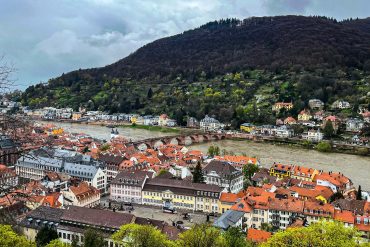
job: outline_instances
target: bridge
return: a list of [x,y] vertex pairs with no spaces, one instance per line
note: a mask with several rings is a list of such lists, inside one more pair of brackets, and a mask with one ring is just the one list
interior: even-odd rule
[[150,149],[154,149],[158,148],[163,145],[174,144],[176,145],[187,146],[198,143],[210,142],[211,141],[223,140],[231,137],[230,135],[223,133],[201,133],[203,134],[180,135],[170,136],[166,136],[141,140],[127,143],[128,145],[132,145],[136,148],[140,150]]

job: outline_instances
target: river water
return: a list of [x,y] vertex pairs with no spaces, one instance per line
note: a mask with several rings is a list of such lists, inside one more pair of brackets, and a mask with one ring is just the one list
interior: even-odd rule
[[331,153],[324,153],[313,150],[309,150],[297,147],[293,147],[268,143],[259,143],[248,141],[223,140],[212,143],[210,142],[191,146],[190,149],[196,150],[200,150],[205,153],[207,152],[209,146],[214,145],[218,145],[221,150],[225,149],[228,151],[232,151],[236,154],[240,154],[244,153],[250,156],[258,157],[262,166],[268,168],[275,162],[280,162],[286,164],[293,164],[300,165],[326,171],[332,171],[341,172],[350,178],[356,186],[360,184],[363,190],[370,190],[370,157],[345,154]]
[[[48,122],[41,122],[44,124],[53,124],[64,129],[64,131],[72,133],[82,133],[87,134],[94,138],[104,140],[110,140],[111,136],[111,129],[104,126],[97,125],[72,123],[58,122]],[[173,135],[177,135],[177,133],[165,133],[157,131],[152,131],[140,129],[133,129],[128,127],[120,128],[116,128],[120,135],[124,137],[128,140],[136,141],[149,138],[167,136]]]
[[[310,167],[327,171],[332,171],[341,172],[350,178],[356,186],[361,184],[363,190],[370,190],[370,157],[359,156],[355,155],[331,153],[323,153],[313,150],[309,150],[301,148],[267,143],[258,143],[250,141],[223,140],[221,141],[204,143],[191,146],[189,149],[194,150],[200,150],[204,153],[207,153],[208,147],[212,145],[218,145],[221,149],[225,149],[228,151],[232,151],[236,154],[240,154],[244,153],[250,156],[254,156],[258,157],[263,167],[269,167],[275,162],[280,162],[286,164],[295,164]],[[110,138],[110,129],[104,126],[69,123],[52,122],[52,123],[65,129],[65,131],[76,133],[83,133],[88,134],[95,138],[109,140]],[[127,139],[138,140],[154,137],[158,137],[172,135],[176,135],[176,133],[167,133],[127,128],[117,128],[121,135]]]

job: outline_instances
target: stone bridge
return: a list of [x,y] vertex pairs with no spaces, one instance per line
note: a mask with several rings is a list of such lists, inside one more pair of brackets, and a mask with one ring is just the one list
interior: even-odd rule
[[149,149],[147,148],[154,149],[161,147],[159,146],[170,144],[180,145],[184,146],[188,146],[193,144],[213,141],[222,140],[232,137],[228,135],[223,133],[204,133],[202,134],[183,135],[171,136],[166,136],[154,138],[151,138],[133,142],[127,143],[133,145],[138,149],[141,150]]

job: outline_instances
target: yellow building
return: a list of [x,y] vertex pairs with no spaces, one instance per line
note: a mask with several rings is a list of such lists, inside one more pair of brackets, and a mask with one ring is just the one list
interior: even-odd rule
[[77,121],[81,119],[82,115],[82,113],[80,112],[74,112],[72,115],[72,120]]
[[305,110],[302,110],[298,115],[298,121],[309,121],[312,117],[312,116],[309,111]]
[[137,120],[137,117],[133,116],[133,118],[132,116],[130,120],[132,124],[136,124]]
[[292,168],[292,166],[290,165],[278,164],[276,163],[272,165],[270,169],[270,175],[273,176],[280,178],[284,178],[289,177],[291,176]]
[[232,193],[222,192],[220,197],[219,204],[219,214],[222,214],[228,210],[239,201],[242,196],[243,198],[244,193],[240,192],[238,194]]
[[255,127],[253,124],[248,123],[244,123],[240,126],[240,130],[245,132],[249,133],[256,128]]
[[300,166],[294,166],[294,167],[291,172],[291,177],[293,178],[302,180],[307,181],[313,181],[315,175],[319,173],[319,171],[313,168],[308,168]]
[[147,181],[142,190],[142,204],[150,205],[172,209],[178,209],[192,211],[214,212],[218,212],[220,194],[222,190],[219,186],[196,183],[189,181],[164,178],[157,178]]
[[293,103],[278,102],[276,103],[272,106],[272,111],[274,111],[278,112],[282,109],[285,108],[283,109],[289,110],[293,108]]
[[52,128],[51,134],[54,135],[62,135],[64,133],[64,129],[62,128],[54,128],[53,130]]

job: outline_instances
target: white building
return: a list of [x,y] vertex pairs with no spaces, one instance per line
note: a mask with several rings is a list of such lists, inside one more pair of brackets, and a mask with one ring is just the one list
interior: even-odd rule
[[244,175],[243,177],[242,171],[236,169],[235,167],[228,163],[217,160],[212,160],[203,170],[204,179],[206,184],[212,184],[217,185],[232,193],[237,193],[243,189],[243,181]]
[[324,136],[322,132],[318,129],[316,130],[312,129],[307,132],[307,134],[306,139],[313,142],[318,142],[322,141]]
[[279,126],[276,130],[275,135],[282,138],[288,138],[292,137],[294,133],[293,129],[290,128],[285,125],[281,126]]
[[223,129],[224,125],[214,118],[210,117],[207,115],[206,114],[205,118],[200,121],[200,129],[204,131],[215,131]]
[[142,171],[138,171],[123,171],[118,174],[112,181],[110,185],[110,200],[121,202],[130,202],[140,204],[142,204],[142,190],[147,179],[154,177],[152,172]]
[[100,203],[100,199],[101,195],[99,190],[85,182],[81,182],[78,186],[70,186],[68,190],[61,193],[63,193],[64,201],[64,205],[70,205],[82,207],[94,207],[99,205]]
[[309,107],[312,109],[322,109],[324,106],[324,102],[320,101],[322,100],[316,99],[310,99],[308,103]]
[[91,158],[91,156],[81,154],[77,152],[59,149],[54,149],[40,148],[40,149],[32,151],[18,159],[17,163],[15,164],[16,172],[20,177],[32,179],[36,180],[40,180],[45,177],[46,173],[50,171],[57,172],[63,172],[82,181],[84,181],[98,189],[102,192],[106,192],[107,188],[107,177],[102,168],[100,167],[101,163]]
[[331,107],[334,109],[347,109],[351,107],[350,103],[346,101],[338,100],[334,102]]
[[364,121],[360,119],[356,118],[351,118],[346,121],[346,131],[353,132],[357,132],[361,131],[361,130],[364,126]]

